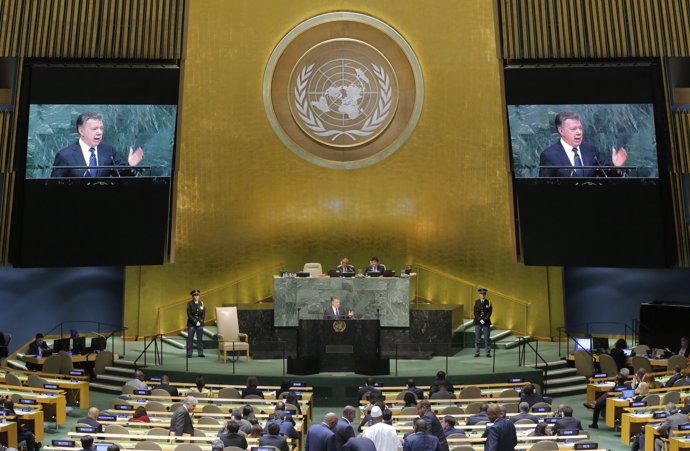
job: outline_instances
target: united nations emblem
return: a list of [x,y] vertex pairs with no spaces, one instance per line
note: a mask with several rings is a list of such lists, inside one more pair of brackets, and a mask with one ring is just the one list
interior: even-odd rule
[[345,321],[339,320],[333,322],[333,330],[337,333],[341,333],[345,331],[347,326]]
[[411,48],[399,33],[378,19],[358,13],[338,12],[317,16],[300,24],[288,33],[277,46],[269,60],[264,77],[264,105],[272,127],[278,136],[290,150],[309,161],[327,167],[341,169],[359,168],[378,162],[399,148],[415,128],[421,109],[423,98],[423,80],[420,66]]
[[301,58],[291,76],[290,85],[294,88],[290,93],[290,105],[293,118],[305,133],[327,146],[350,147],[358,146],[376,137],[385,130],[394,117],[399,95],[394,69],[381,53],[364,42],[350,39],[336,39],[321,44],[311,49]]

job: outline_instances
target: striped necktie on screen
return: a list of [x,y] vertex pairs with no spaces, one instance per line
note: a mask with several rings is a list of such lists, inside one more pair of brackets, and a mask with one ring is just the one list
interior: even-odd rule
[[[574,156],[574,166],[577,167],[582,167],[583,165],[582,161],[579,154],[577,146],[572,149],[573,150]],[[573,172],[576,177],[581,177],[585,174],[583,170],[574,170]]]

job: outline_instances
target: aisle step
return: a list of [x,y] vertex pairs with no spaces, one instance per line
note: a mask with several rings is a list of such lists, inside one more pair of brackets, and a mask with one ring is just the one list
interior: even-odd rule
[[586,383],[587,379],[583,376],[570,376],[572,377],[549,378],[543,382],[546,387],[551,387],[555,385],[561,385],[582,383],[586,388]]
[[178,349],[184,349],[186,345],[185,345],[184,341],[165,336],[164,337],[163,335],[162,340],[166,345],[168,345],[172,346]]
[[567,375],[575,375],[577,374],[577,370],[575,368],[571,368],[567,367],[568,368],[548,369],[546,373],[549,379],[560,376]]
[[125,367],[111,366],[107,366],[106,365],[105,370],[112,373],[113,372],[123,374],[131,378],[133,373],[133,368]]
[[555,368],[567,366],[567,362],[564,360],[560,360],[556,361],[548,362],[545,363],[541,362],[535,365],[536,364],[526,365],[534,368],[538,368],[542,369],[547,367],[547,365],[549,369],[555,369]]
[[505,338],[512,336],[512,332],[509,330],[505,330],[490,336],[491,342],[495,343]]
[[90,389],[93,389],[99,391],[104,391],[108,392],[121,393],[121,386],[117,386],[103,383],[95,382],[90,382]]
[[101,374],[97,375],[97,380],[100,381],[104,381],[102,380],[118,383],[120,383],[120,387],[133,378],[131,377],[126,377],[113,375],[105,373],[106,374]]

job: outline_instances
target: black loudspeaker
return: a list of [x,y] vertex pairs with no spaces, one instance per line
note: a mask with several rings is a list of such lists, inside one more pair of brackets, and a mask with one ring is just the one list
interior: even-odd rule
[[389,359],[357,359],[355,362],[355,373],[365,375],[386,375],[390,374],[390,363]]
[[290,374],[304,375],[317,374],[319,373],[319,364],[318,359],[310,359],[292,358],[288,358],[287,367],[287,372]]

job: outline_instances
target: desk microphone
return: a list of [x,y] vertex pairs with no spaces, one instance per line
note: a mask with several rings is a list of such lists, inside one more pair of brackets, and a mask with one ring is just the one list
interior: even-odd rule
[[300,314],[300,310],[301,310],[298,306],[297,311],[297,318],[299,321]]
[[[601,162],[599,161],[598,154],[596,153],[594,153],[594,158],[597,165],[598,166],[602,166]],[[599,169],[598,171],[602,173],[606,179],[609,176],[607,175],[605,170]]]
[[111,164],[114,168],[117,175],[117,177],[121,177],[121,175],[119,171],[116,166],[116,165],[114,161],[114,157],[112,153],[111,156]]
[[376,310],[376,318],[380,320],[380,313],[378,307]]

